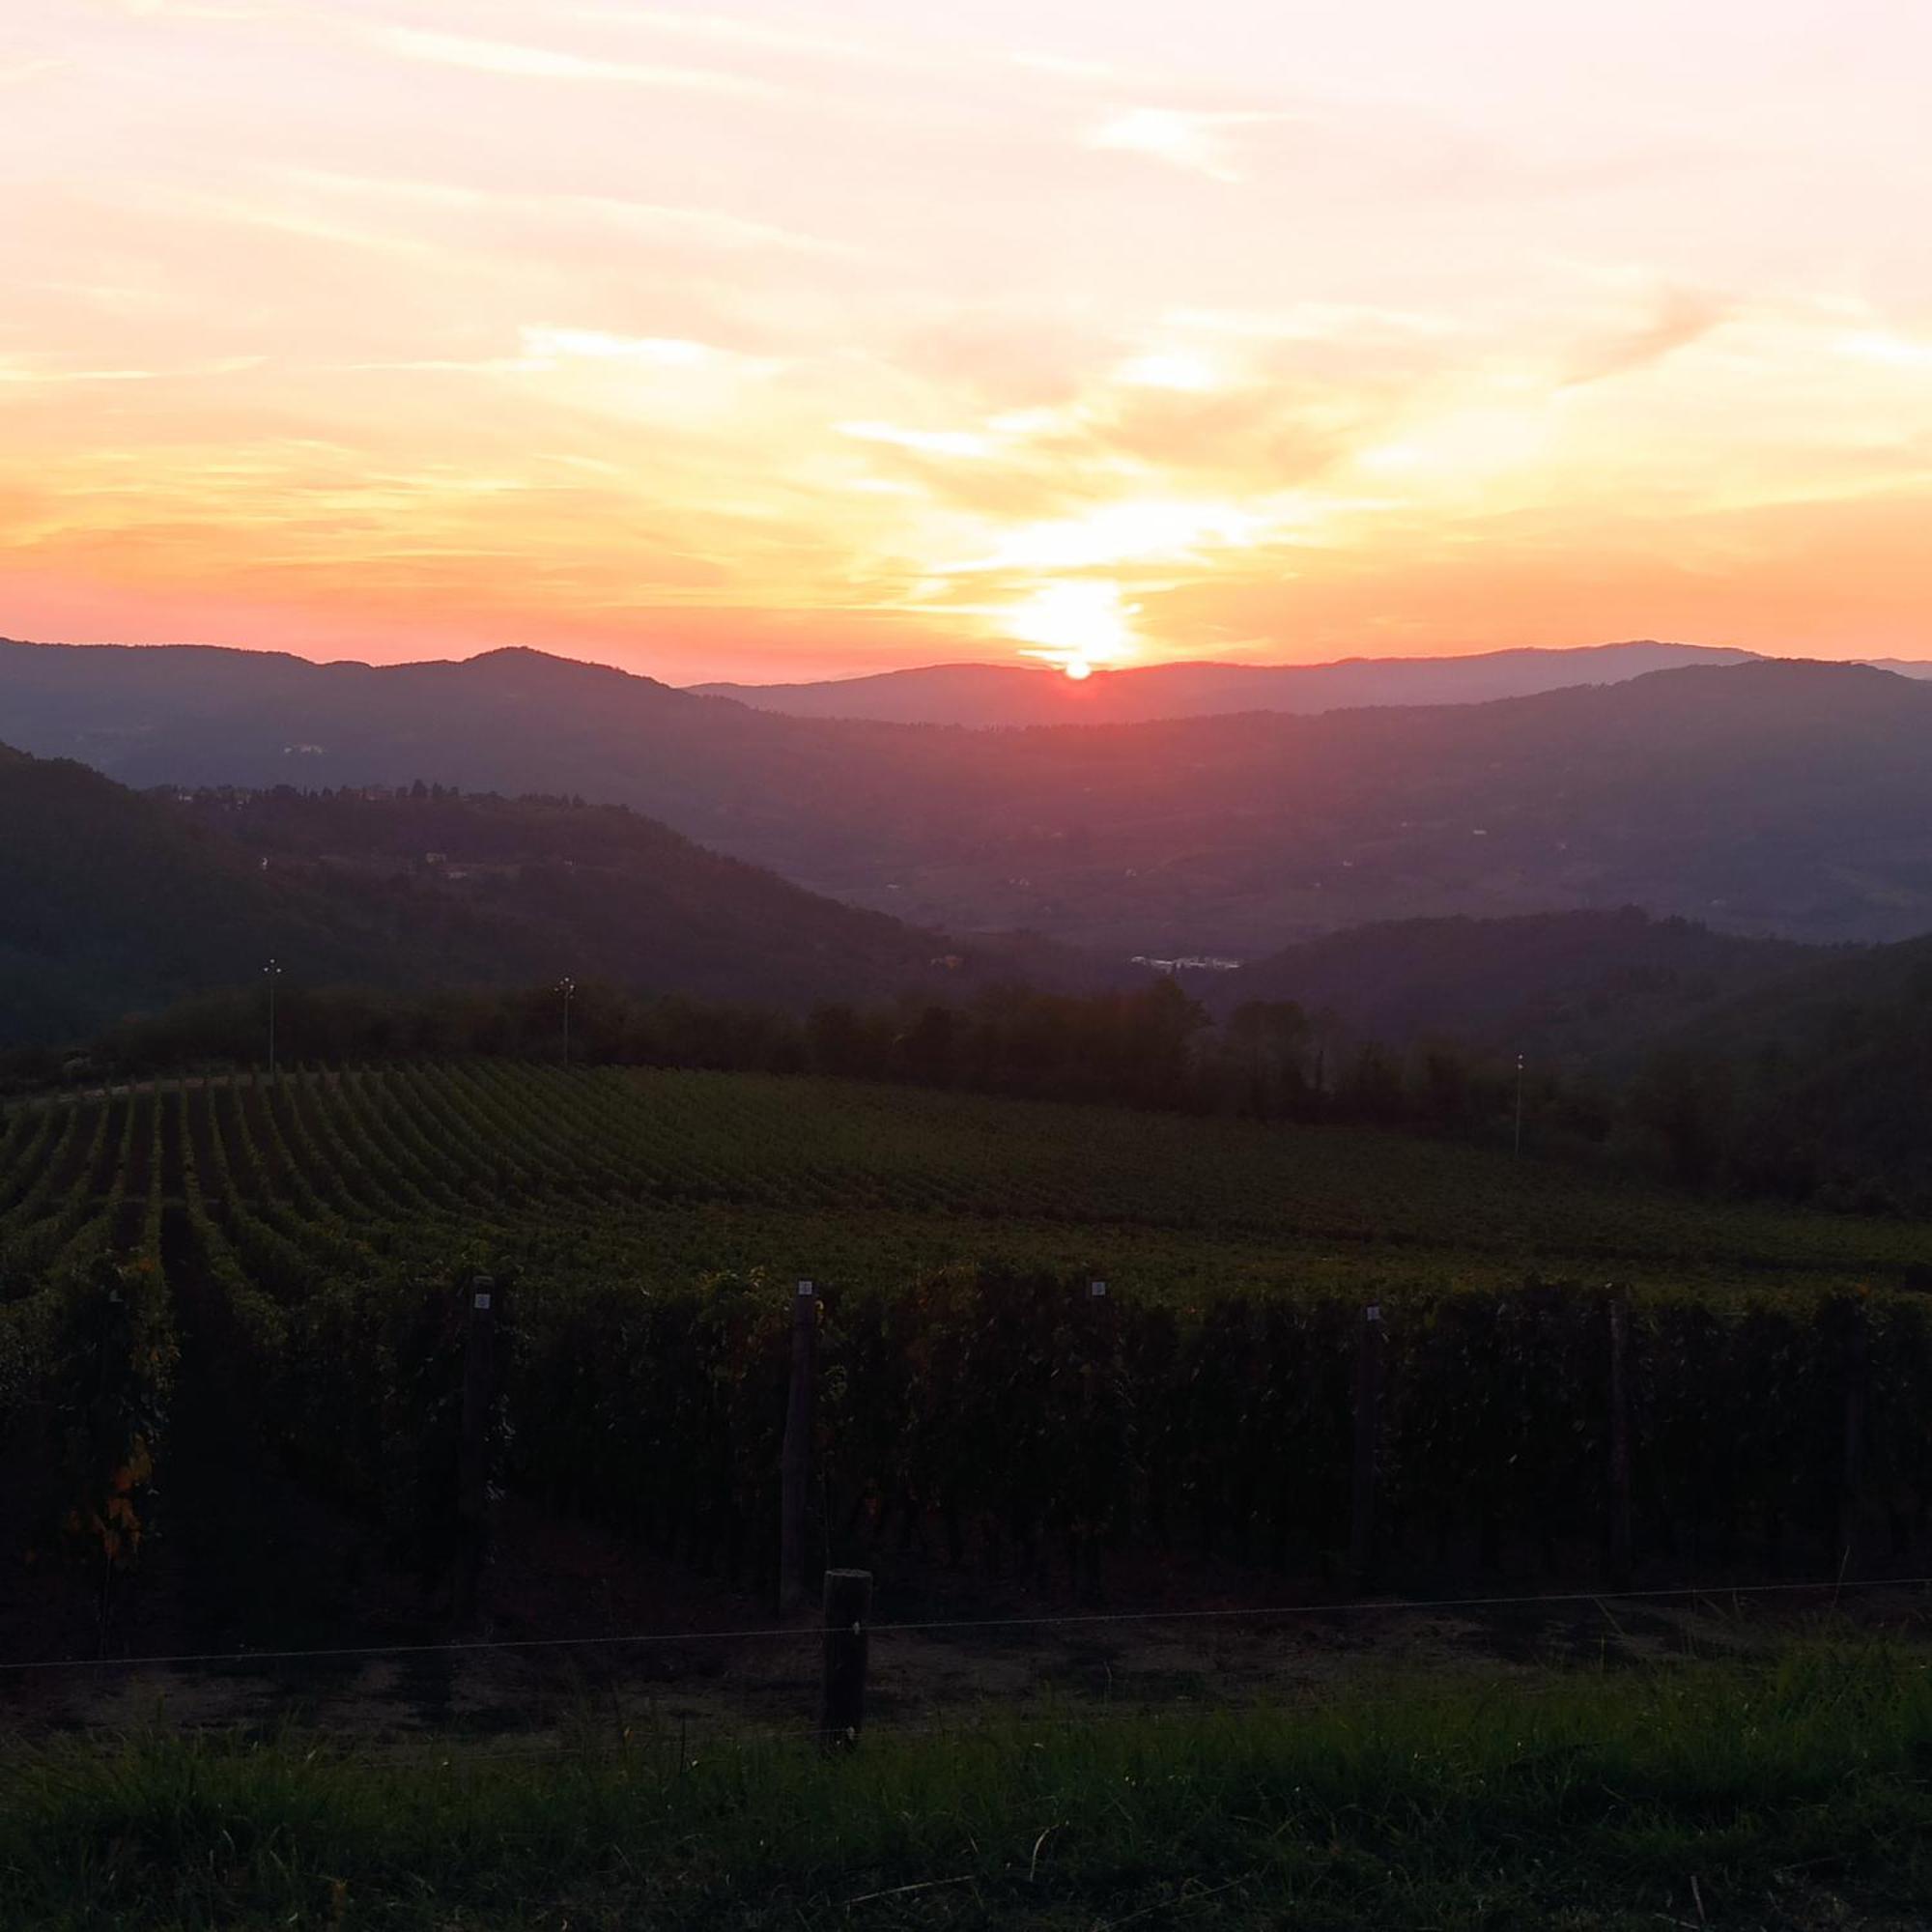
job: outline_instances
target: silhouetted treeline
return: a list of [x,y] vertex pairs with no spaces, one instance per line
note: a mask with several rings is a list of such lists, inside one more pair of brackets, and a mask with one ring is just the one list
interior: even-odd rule
[[[908,996],[887,1003],[821,1003],[802,1014],[772,1007],[631,994],[605,983],[580,984],[571,1003],[569,1051],[573,1061],[845,1077],[982,1093],[1299,1122],[1354,1122],[1511,1146],[1520,1125],[1526,1155],[1575,1158],[1690,1186],[1868,1212],[1932,1214],[1932,1161],[1924,1097],[1932,1085],[1932,942],[1835,965],[1801,989],[1653,1049],[1623,1078],[1530,1060],[1519,1076],[1515,1058],[1438,1040],[1391,1048],[1288,1000],[1241,1004],[1217,1022],[1172,979],[1131,989],[1080,995],[1001,985],[947,1003]],[[412,994],[305,988],[284,980],[279,995],[278,1044],[285,1061],[360,1062],[478,1055],[561,1060],[564,1002],[555,987]],[[254,990],[195,1001],[118,1029],[82,1056],[30,1047],[0,1058],[0,1090],[255,1065],[266,1056],[265,996]]]
[[[1287,1001],[1249,1003],[1218,1024],[1172,980],[1157,979],[1135,990],[1080,994],[995,986],[952,1005],[909,998],[882,1004],[821,1003],[800,1016],[773,1008],[630,994],[607,984],[579,984],[571,1000],[569,1056],[576,1064],[666,1065],[904,1082],[941,1089],[1294,1121],[1331,1120],[1479,1134],[1514,1121],[1514,1069],[1440,1044],[1395,1054]],[[561,1059],[565,1053],[563,998],[554,987],[405,995],[358,989],[306,989],[284,980],[278,993],[277,1044],[284,1062],[377,1061],[474,1055]],[[11,1085],[159,1075],[254,1064],[266,1057],[266,996],[250,991],[197,1000],[118,1028],[84,1056],[23,1048],[3,1061]],[[1524,1085],[1525,1105],[1547,1128],[1586,1139],[1605,1125],[1577,1090],[1542,1073]]]

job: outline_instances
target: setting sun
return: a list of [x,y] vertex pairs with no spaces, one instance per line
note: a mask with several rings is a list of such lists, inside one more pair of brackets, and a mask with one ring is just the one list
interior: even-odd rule
[[1009,612],[1006,629],[1030,648],[1024,654],[1062,668],[1073,680],[1085,679],[1096,668],[1115,665],[1133,654],[1135,644],[1129,619],[1140,607],[1123,604],[1119,585],[1110,582],[1073,581],[1049,584]]

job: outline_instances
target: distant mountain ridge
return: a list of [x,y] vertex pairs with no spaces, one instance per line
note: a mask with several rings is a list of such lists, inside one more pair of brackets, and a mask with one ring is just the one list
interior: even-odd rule
[[1748,662],[1757,654],[1736,649],[1642,640],[1570,648],[1528,647],[1437,658],[1360,658],[1306,666],[1181,661],[1095,671],[1080,681],[1046,668],[968,663],[911,668],[826,681],[761,685],[715,682],[687,687],[696,695],[726,697],[761,709],[798,716],[990,727],[1151,722],[1254,711],[1304,714],[1369,705],[1476,703],[1586,684],[1614,683],[1661,669]]
[[41,754],[81,757],[132,783],[361,786],[423,778],[469,791],[575,793],[630,807],[818,893],[954,934],[1023,931],[1116,956],[1264,955],[1301,939],[1377,920],[1635,906],[1733,931],[1822,942],[1898,940],[1932,928],[1932,684],[1860,666],[1771,659],[1674,670],[1479,703],[1236,715],[997,731],[783,716],[531,650],[504,650],[464,662],[376,668],[201,651],[113,650],[0,644],[0,735]]

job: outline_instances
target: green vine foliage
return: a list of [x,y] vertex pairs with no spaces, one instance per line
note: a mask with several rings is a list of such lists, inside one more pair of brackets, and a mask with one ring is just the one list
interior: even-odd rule
[[[1348,1541],[1359,1303],[1236,1294],[1193,1309],[1117,1291],[1096,1303],[1079,1279],[958,1267],[885,1292],[828,1293],[821,1308],[818,1444],[833,1504],[830,1533],[851,1548],[892,1538],[997,1567],[1070,1563],[1123,1548],[1319,1571],[1335,1565]],[[1638,1297],[1630,1319],[1629,1397],[1639,1541],[1653,1554],[1727,1560],[1749,1549],[1804,1552],[1815,1568],[1830,1548],[1843,1478],[1849,1324],[1863,1324],[1871,1357],[1869,1482],[1874,1504],[1904,1518],[1921,1507],[1932,1473],[1913,1410],[1932,1396],[1924,1312],[1911,1300],[1698,1303]],[[668,1295],[637,1289],[576,1294],[558,1325],[528,1309],[511,1411],[521,1419],[514,1476],[562,1506],[602,1516],[663,1546],[766,1579],[774,1557],[789,1316],[787,1296],[755,1280],[729,1280]],[[1504,1293],[1406,1296],[1385,1308],[1383,1426],[1378,1456],[1382,1520],[1394,1548],[1421,1567],[1463,1562],[1594,1569],[1610,1516],[1609,1295],[1601,1288],[1534,1279]]]
[[165,1434],[177,1356],[164,1283],[152,1255],[128,1261],[100,1254],[79,1264],[57,1285],[48,1352],[52,1444],[61,1472],[59,1538],[107,1577],[134,1568],[152,1524],[156,1450]]
[[[1611,1518],[1609,1278],[1630,1276],[1626,1382],[1638,1552],[1682,1563],[1833,1567],[1854,1485],[1874,1537],[1910,1543],[1932,1503],[1932,1345],[1922,1295],[1854,1281],[1893,1279],[1922,1233],[1692,1211],[1666,1200],[1574,1191],[1450,1155],[1328,1138],[1191,1127],[1183,1147],[1143,1122],[1064,1108],[933,1114],[921,1099],[753,1080],[422,1064],[212,1084],[170,1095],[167,1135],[144,1135],[152,1095],[54,1105],[0,1120],[0,1425],[23,1440],[47,1417],[64,1488],[51,1532],[112,1573],[132,1563],[156,1521],[176,1344],[159,1253],[195,1293],[197,1345],[216,1351],[242,1418],[309,1489],[377,1523],[427,1578],[446,1573],[465,1535],[457,1511],[471,1284],[496,1284],[496,1375],[485,1431],[489,1482],[756,1586],[773,1578],[794,1305],[790,1275],[754,1257],[816,1258],[816,1520],[826,1554],[903,1549],[1000,1573],[1094,1579],[1103,1553],[1336,1572],[1349,1546],[1362,1307],[1381,1305],[1380,1527],[1392,1558],[1420,1572],[1519,1565],[1595,1576]],[[1101,1298],[1068,1254],[1127,1261]],[[117,1260],[100,1231],[131,1232],[146,1192],[148,1222]]]

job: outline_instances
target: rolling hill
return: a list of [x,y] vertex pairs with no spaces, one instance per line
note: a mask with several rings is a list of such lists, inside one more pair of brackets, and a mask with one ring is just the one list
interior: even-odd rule
[[275,954],[294,984],[348,982],[391,989],[531,983],[566,973],[634,988],[798,1008],[819,999],[886,998],[902,990],[963,987],[1025,971],[1038,980],[1084,977],[1084,966],[1037,946],[960,945],[807,893],[756,867],[710,852],[624,808],[446,794],[312,797],[294,792],[138,795],[77,764],[0,752],[0,1043],[78,1038],[131,1012],[152,1011],[185,996],[257,983],[264,960]]
[[[1019,978],[1070,986],[1121,978],[1041,943],[954,943],[810,894],[753,866],[714,854],[628,810],[551,797],[465,796],[441,787],[135,793],[79,765],[0,751],[0,1046],[74,1040],[190,996],[257,985],[265,958],[283,960],[289,988],[346,983],[394,991],[544,984],[563,972],[645,993],[676,991],[799,1011],[817,1001],[879,1003],[904,992],[942,997]],[[1479,921],[1460,917],[1378,923],[1280,951],[1200,987],[1224,1015],[1247,1000],[1293,1000],[1388,1046],[1445,1037],[1490,1059],[1523,1049],[1549,1074],[1560,1065],[1608,1077],[1617,1137],[1640,1163],[1685,1179],[1864,1208],[1932,1211],[1922,1098],[1932,1075],[1932,935],[1877,947],[1823,949],[1720,932],[1627,909]],[[1800,816],[1850,772],[1809,769],[1792,753],[1771,767]],[[1866,808],[1901,776],[1868,758],[1856,794]]]
[[[1510,919],[1395,922],[1325,936],[1195,986],[1224,1015],[1248,1000],[1293,1001],[1330,1024],[1317,1029],[1331,1042],[1371,1039],[1390,1048],[1447,1042],[1506,1072],[1512,1054],[1527,1054],[1534,1083],[1573,1082],[1584,1107],[1566,1116],[1571,1129],[1595,1113],[1609,1160],[1695,1184],[1855,1211],[1932,1215],[1932,1150],[1923,1096],[1932,1085],[1932,934],[1878,947],[1809,948],[1776,940],[1747,939],[1629,910]],[[1932,1283],[1932,1248],[1918,1271]]]
[[1111,953],[1262,955],[1305,937],[1377,920],[1636,906],[1735,931],[1824,942],[1894,940],[1932,926],[1932,684],[1863,667],[1770,660],[1675,670],[1480,704],[1361,708],[1303,717],[1267,713],[996,732],[783,716],[530,650],[383,669],[237,653],[0,647],[0,732],[39,753],[83,757],[129,782],[362,785],[424,778],[472,790],[576,793],[629,806],[825,895],[952,932],[1025,930]]
[[1246,1000],[1293,1001],[1309,1011],[1335,1014],[1351,1033],[1398,1046],[1425,1037],[1449,1037],[1488,1054],[1528,1053],[1540,1060],[1622,1064],[1657,1040],[1736,1010],[1739,1003],[1841,955],[1787,941],[1724,934],[1682,919],[1654,920],[1634,907],[1486,920],[1458,918],[1379,923],[1319,937],[1226,973],[1185,977],[1213,1009],[1226,1012]]
[[[1823,961],[1739,997],[1664,1037],[1632,1096],[1634,1109],[1662,1120],[1735,1187],[1821,1203],[1840,1209],[1878,1209],[1932,1217],[1932,1134],[1927,1134],[1926,1094],[1932,1088],[1932,934]],[[1932,1284],[1932,1243],[1928,1243],[1921,1271]]]

